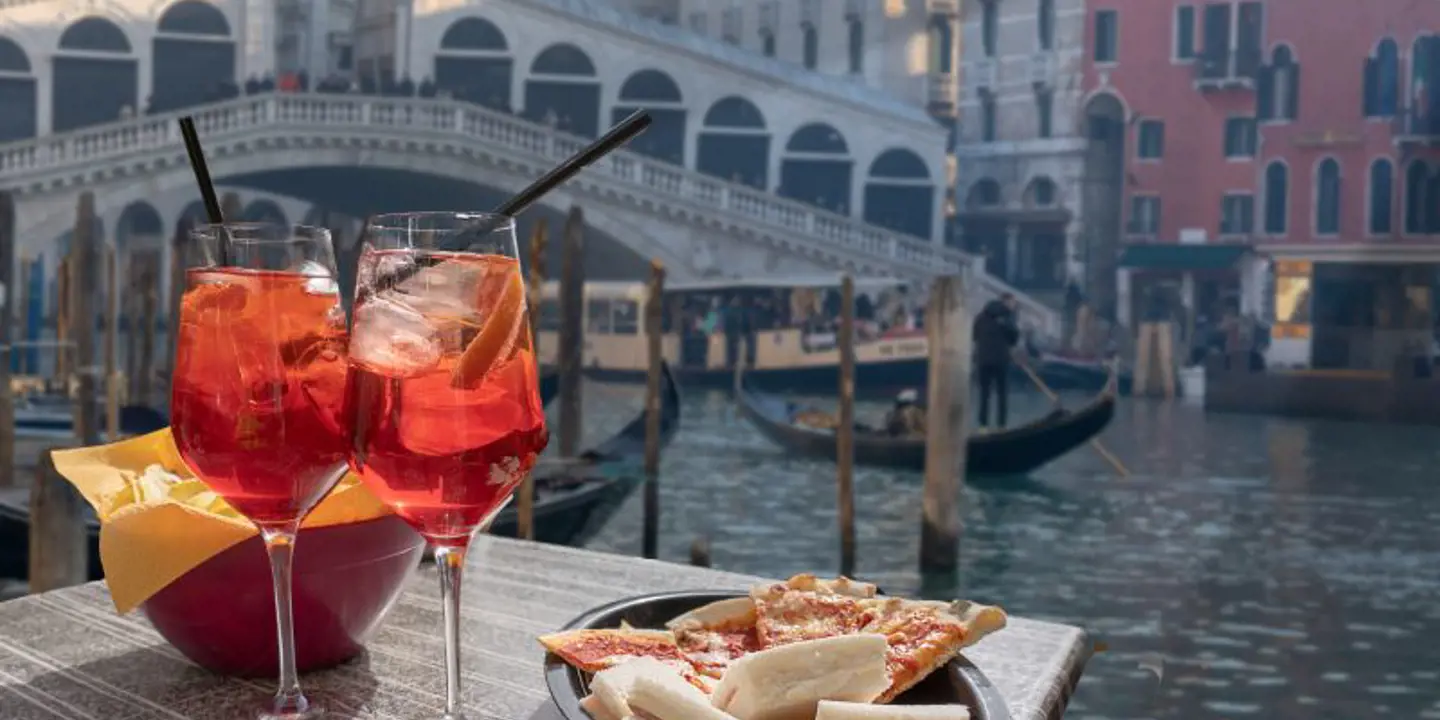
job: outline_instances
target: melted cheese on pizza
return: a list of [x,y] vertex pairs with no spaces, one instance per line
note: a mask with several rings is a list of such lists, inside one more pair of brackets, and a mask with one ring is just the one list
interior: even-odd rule
[[876,612],[862,600],[851,596],[821,593],[791,589],[783,585],[776,585],[756,597],[758,637],[763,647],[771,647],[809,640],[859,633],[876,619]]
[[713,691],[713,683],[698,674],[696,667],[679,648],[673,634],[663,631],[636,630],[627,628],[578,630],[542,636],[538,639],[547,650],[581,671],[594,674],[633,658],[644,657],[653,658],[673,668],[692,685],[707,693]]
[[702,674],[715,678],[721,678],[731,663],[745,654],[757,652],[763,649],[755,626],[710,629],[685,629],[675,631],[680,649]]

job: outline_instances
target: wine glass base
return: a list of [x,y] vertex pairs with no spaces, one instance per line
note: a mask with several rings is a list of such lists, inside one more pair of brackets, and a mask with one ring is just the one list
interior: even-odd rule
[[256,720],[319,720],[325,717],[325,712],[319,705],[311,703],[302,697],[298,702],[275,702],[273,698],[268,704],[267,708],[257,713]]
[[447,713],[441,716],[440,720],[468,720],[463,713]]
[[273,710],[262,711],[256,716],[256,720],[319,720],[325,716],[324,709],[314,706],[312,706],[302,711],[277,712]]

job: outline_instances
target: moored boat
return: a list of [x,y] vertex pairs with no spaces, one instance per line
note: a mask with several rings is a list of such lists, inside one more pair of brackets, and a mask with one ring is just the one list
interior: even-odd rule
[[[839,274],[766,278],[762,280],[714,280],[666,285],[663,299],[662,354],[683,386],[731,388],[736,365],[741,361],[768,386],[800,391],[832,391],[838,381],[839,352],[836,344]],[[857,308],[869,306],[857,314],[855,351],[858,379],[876,392],[924,384],[929,349],[923,331],[916,328],[920,308],[910,301],[906,286],[892,278],[856,279]],[[644,283],[591,281],[584,285],[585,348],[582,364],[588,377],[615,382],[643,382],[648,368],[648,349],[642,321],[649,290]],[[554,368],[561,316],[558,300],[558,283],[547,283],[539,312],[539,348],[545,366]]]
[[[1018,427],[972,436],[967,441],[966,475],[1021,475],[1031,472],[1064,455],[1097,436],[1108,425],[1114,414],[1115,388],[1113,378],[1100,395],[1084,407],[1073,411],[1058,409],[1038,420]],[[797,423],[796,418],[803,409],[783,399],[754,389],[746,376],[737,381],[736,401],[742,414],[774,443],[795,454],[826,459],[836,458],[837,434],[831,429],[822,429]],[[857,427],[854,437],[854,456],[856,464],[914,470],[924,470],[926,443],[924,437],[897,437],[872,429]]]

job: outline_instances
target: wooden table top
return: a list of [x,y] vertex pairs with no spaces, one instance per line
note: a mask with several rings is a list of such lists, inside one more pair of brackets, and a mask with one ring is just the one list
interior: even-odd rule
[[[155,720],[248,718],[273,688],[273,680],[250,681],[218,677],[189,663],[154,631],[142,615],[117,616],[103,583],[95,583],[0,603],[0,716],[7,720]],[[543,652],[534,638],[561,626],[590,608],[628,596],[663,590],[746,589],[756,578],[673,564],[481,536],[472,547],[463,589],[463,692],[470,719],[559,720],[540,672]],[[443,640],[438,586],[432,566],[421,568],[361,657],[338,668],[302,677],[307,695],[327,709],[329,719],[432,720],[443,712]],[[1004,695],[1016,720],[1059,718],[1091,650],[1081,629],[1012,617],[1010,626],[965,652]]]

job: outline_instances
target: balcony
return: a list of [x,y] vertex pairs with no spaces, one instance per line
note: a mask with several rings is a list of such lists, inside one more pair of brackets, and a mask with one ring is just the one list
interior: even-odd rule
[[1397,145],[1440,145],[1440,110],[1421,108],[1401,108],[1392,120],[1392,138]]
[[998,89],[998,61],[994,58],[984,58],[966,63],[963,82],[977,92],[982,91],[992,92]]
[[928,0],[927,6],[928,10],[931,15],[939,15],[951,17],[957,17],[960,13],[961,0]]
[[1034,85],[1046,88],[1054,88],[1057,71],[1057,60],[1055,51],[1039,51],[1032,54],[1030,58],[1030,82]]
[[927,94],[927,103],[932,113],[944,110],[951,115],[958,104],[959,86],[958,78],[951,73],[939,72],[932,72],[928,75]]
[[1258,50],[1205,51],[1197,55],[1193,64],[1194,80],[1197,89],[1206,90],[1254,89],[1261,62],[1261,56]]

